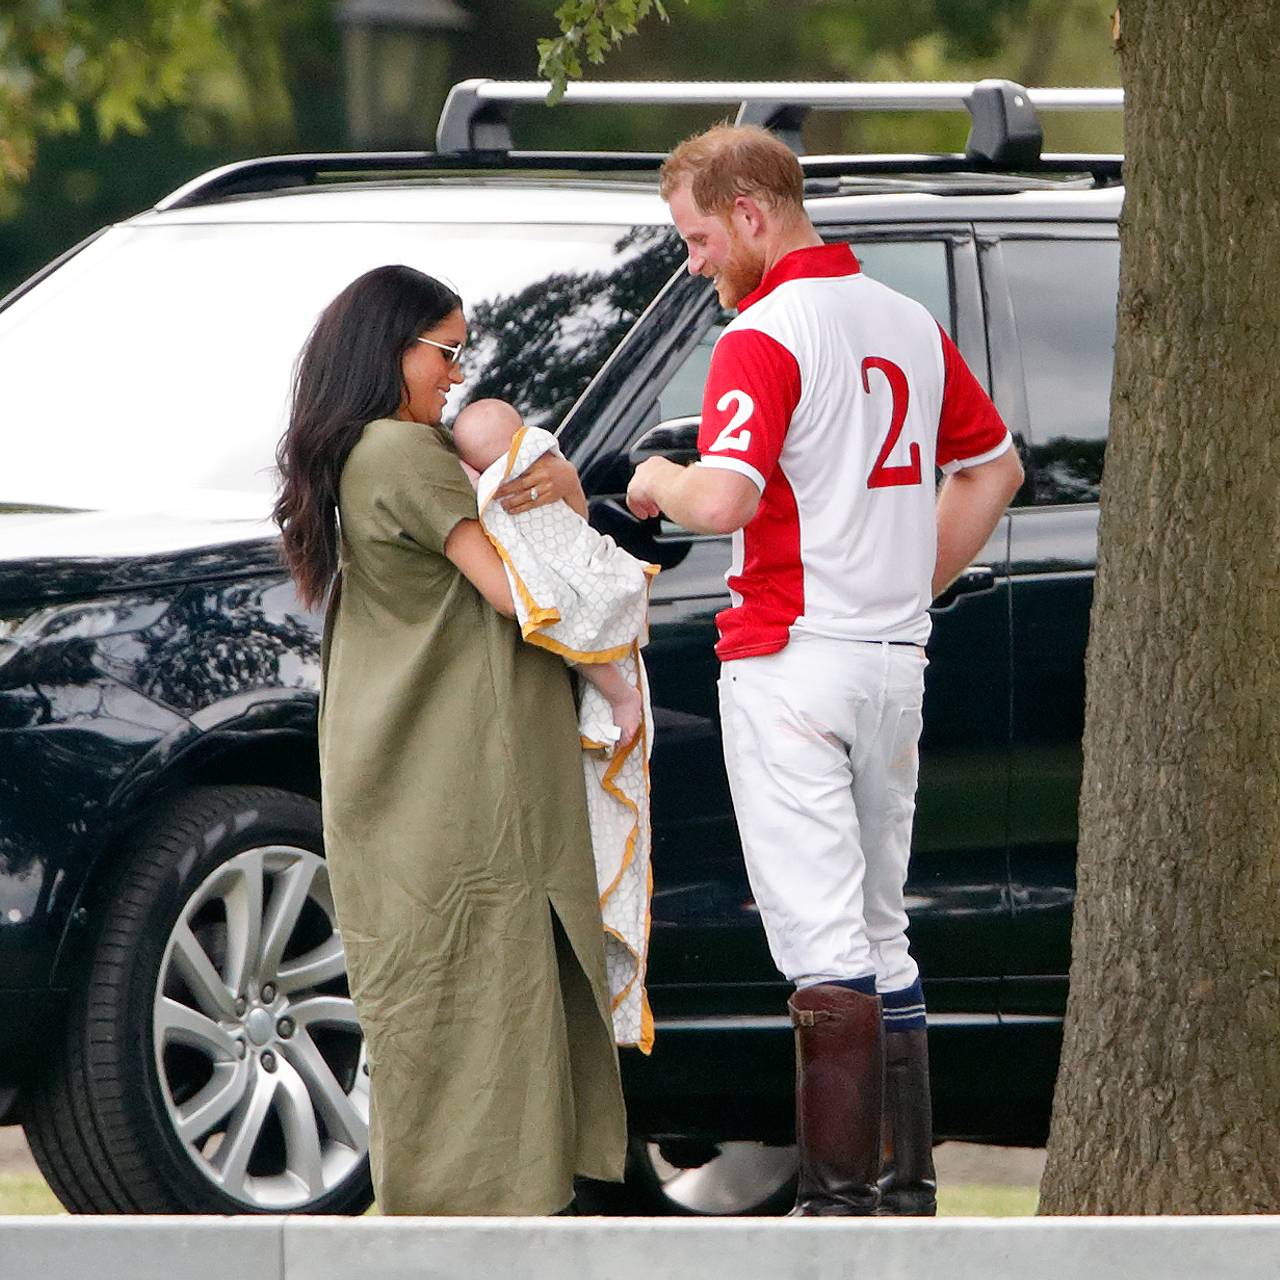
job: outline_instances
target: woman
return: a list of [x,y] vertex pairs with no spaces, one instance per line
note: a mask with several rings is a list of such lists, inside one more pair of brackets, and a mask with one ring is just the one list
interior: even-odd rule
[[[365,1033],[372,1081],[371,1160],[381,1210],[401,1214],[545,1214],[568,1207],[574,1174],[616,1180],[622,1176],[625,1120],[609,1013],[602,938],[574,708],[567,669],[558,656],[522,643],[503,566],[479,526],[474,495],[440,420],[449,388],[463,381],[459,361],[467,330],[460,299],[438,281],[404,266],[388,266],[359,277],[324,310],[299,360],[290,422],[277,454],[283,483],[275,510],[287,561],[304,604],[317,605],[337,575],[326,616],[320,732],[324,824],[329,867],[355,1004]],[[551,458],[504,486],[504,505],[516,512],[564,498],[585,514],[585,499],[571,464]]]

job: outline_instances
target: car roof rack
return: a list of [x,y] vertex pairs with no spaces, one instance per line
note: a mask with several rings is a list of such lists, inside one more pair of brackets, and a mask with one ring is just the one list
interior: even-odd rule
[[257,158],[223,165],[192,180],[158,202],[154,209],[161,211],[194,207],[226,198],[267,193],[348,178],[524,170],[548,172],[599,173],[655,173],[666,153],[525,151],[519,152],[480,151],[463,155],[432,152],[364,152],[297,154]]
[[[1024,88],[1004,79],[972,83],[676,82],[593,82],[569,84],[564,98],[571,103],[738,105],[737,121],[774,129],[799,154],[802,121],[810,110],[967,110],[972,120],[965,153],[907,156],[871,155],[800,158],[808,178],[831,177],[841,174],[946,173],[1000,169],[1044,173],[1090,172],[1100,184],[1119,179],[1119,157],[1041,155],[1042,133],[1037,110],[1117,110],[1123,105],[1122,89]],[[466,80],[452,87],[438,123],[436,151],[324,153],[264,157],[228,164],[192,180],[155,205],[160,212],[193,207],[221,200],[347,179],[457,173],[530,171],[587,174],[652,174],[661,166],[665,152],[512,151],[509,115],[518,104],[545,102],[551,87],[539,81]]]
[[[736,82],[618,81],[574,82],[567,85],[562,100],[569,104],[658,105],[738,105],[737,124],[758,124],[777,132],[797,153],[802,151],[801,124],[811,110],[879,111],[968,111],[972,122],[964,154],[973,163],[1001,167],[1033,166],[1040,158],[1043,136],[1038,110],[1120,110],[1124,101],[1120,88],[1025,88],[1009,80],[989,79],[976,82]],[[437,150],[442,153],[511,152],[510,116],[516,105],[545,103],[552,89],[548,82],[471,79],[452,86],[437,127]]]
[[[483,151],[444,155],[434,152],[319,153],[263,157],[224,165],[195,178],[158,202],[153,208],[161,212],[205,206],[222,200],[262,195],[353,179],[384,177],[474,175],[521,172],[625,176],[629,174],[655,176],[667,153],[577,152],[509,152]],[[994,167],[958,153],[798,156],[811,195],[831,194],[822,185],[834,178],[862,176],[983,174]],[[1123,165],[1120,155],[1042,155],[1034,165],[1023,166],[1039,175],[1090,174],[1098,186],[1119,182]]]

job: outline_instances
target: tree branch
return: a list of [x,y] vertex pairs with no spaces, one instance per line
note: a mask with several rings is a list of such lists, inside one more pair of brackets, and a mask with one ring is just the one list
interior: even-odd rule
[[568,80],[579,78],[583,75],[583,61],[598,65],[603,61],[607,52],[636,31],[638,23],[654,11],[663,21],[669,20],[665,0],[566,0],[555,12],[562,35],[538,40],[539,74],[551,81],[551,92],[546,103],[553,106],[563,96]]

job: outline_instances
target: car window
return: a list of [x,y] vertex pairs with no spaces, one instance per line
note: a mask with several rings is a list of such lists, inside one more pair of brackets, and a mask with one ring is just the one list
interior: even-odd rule
[[954,337],[948,250],[946,243],[940,240],[910,241],[873,241],[861,242],[854,240],[853,247],[864,271],[871,277],[924,305],[947,333]]
[[712,349],[731,317],[731,313],[722,311],[720,317],[702,336],[695,347],[689,352],[661,391],[658,398],[658,421],[667,421],[677,417],[700,416],[703,392],[708,375]]
[[553,428],[681,259],[678,238],[666,227],[397,224],[248,224],[123,226],[108,233],[0,313],[0,422],[6,425],[0,502],[92,507],[171,501],[178,494],[212,490],[264,508],[274,486],[274,449],[284,426],[293,363],[319,311],[352,279],[378,264],[404,262],[446,279],[463,296],[471,328],[464,386],[456,390],[445,420],[469,397],[495,395],[510,399],[533,425]]
[[[953,329],[948,255],[946,243],[938,240],[924,241],[853,241],[852,245],[864,272],[871,277],[922,303],[950,334]],[[659,394],[657,421],[700,414],[702,397],[710,362],[712,348],[732,316],[732,312],[722,312],[718,319],[688,354]]]
[[1113,240],[1004,240],[1001,250],[1021,351],[1029,417],[1032,502],[1044,504],[1096,502],[1103,470],[1115,336],[1115,317],[1119,248]]

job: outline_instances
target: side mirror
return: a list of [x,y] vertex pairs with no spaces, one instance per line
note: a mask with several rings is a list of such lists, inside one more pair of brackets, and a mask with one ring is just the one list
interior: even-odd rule
[[697,437],[700,421],[697,415],[666,420],[648,429],[633,443],[628,451],[628,458],[633,468],[648,458],[658,456],[682,465],[698,461]]

